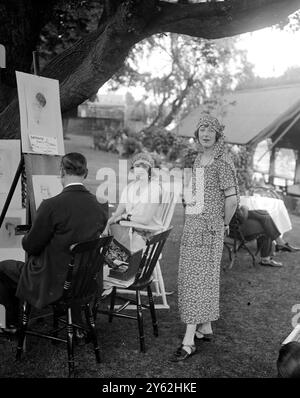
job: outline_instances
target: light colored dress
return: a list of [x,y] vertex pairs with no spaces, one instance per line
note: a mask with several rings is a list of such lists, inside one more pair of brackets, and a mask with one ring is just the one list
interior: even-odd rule
[[[161,190],[158,180],[153,179],[146,185],[141,185],[139,180],[134,181],[127,185],[122,192],[119,202],[125,204],[127,214],[131,214],[133,216],[144,216],[146,211],[149,211],[149,203],[156,207],[157,209],[147,226],[163,226],[162,221],[159,215],[159,205],[161,202]],[[127,227],[116,224],[111,224],[110,231],[116,241],[120,243],[132,253],[143,249],[146,245],[146,240],[151,234],[151,232],[145,230]],[[111,265],[115,259],[127,262],[128,260],[128,254],[113,242],[110,245],[106,258]]]
[[181,241],[178,277],[178,301],[181,320],[187,324],[197,324],[217,320],[219,316],[219,290],[220,266],[223,248],[224,232],[224,218],[225,190],[234,186],[238,195],[238,185],[234,165],[229,155],[225,154],[223,144],[219,142],[214,151],[214,160],[206,166],[200,166],[201,155],[199,154],[194,163],[192,175],[192,190],[194,201],[187,205],[185,223]]
[[126,207],[126,213],[132,215],[132,217],[136,216],[141,217],[145,215],[146,209],[149,209],[149,203],[157,207],[157,210],[152,218],[151,222],[146,226],[163,226],[162,221],[158,214],[159,212],[159,206],[157,205],[161,203],[161,189],[159,183],[157,179],[153,179],[146,185],[141,185],[139,180],[132,182],[126,186],[122,192],[120,199],[120,203],[124,203]]

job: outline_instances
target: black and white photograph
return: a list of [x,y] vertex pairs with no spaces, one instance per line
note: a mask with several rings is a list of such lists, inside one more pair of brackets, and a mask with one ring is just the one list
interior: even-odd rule
[[[263,381],[300,378],[300,0],[73,0],[38,2],[34,0],[0,1],[0,385],[24,390],[26,381],[32,380],[45,390],[59,387],[58,379],[70,389],[134,395],[147,392],[203,392],[203,387],[228,386],[232,392],[240,381]],[[221,380],[213,386],[212,379]]]

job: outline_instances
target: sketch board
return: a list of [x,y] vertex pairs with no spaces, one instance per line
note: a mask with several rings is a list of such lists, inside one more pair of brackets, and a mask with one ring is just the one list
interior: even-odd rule
[[63,188],[61,182],[60,176],[56,175],[32,175],[32,179],[34,194],[36,209],[38,209],[42,201],[50,198],[57,195],[61,192]]
[[[20,140],[0,140],[0,209],[2,209],[6,200],[9,191],[13,181],[21,157],[20,150]],[[10,203],[10,208],[21,208],[21,181],[19,180],[15,190],[14,194]]]
[[59,81],[39,76],[16,71],[20,115],[22,148],[22,153],[30,153],[52,155],[65,155],[63,136],[63,132],[59,92]]
[[15,226],[25,224],[26,213],[25,209],[20,208],[18,209],[9,209],[4,220],[2,225],[0,229],[0,254],[1,260],[14,259],[22,261],[26,260],[25,259],[25,253],[22,247],[22,241],[23,235],[15,235]]
[[[54,196],[62,190],[62,187],[59,180],[60,170],[61,156],[44,155],[36,154],[24,154],[24,158],[27,181],[27,188],[28,200],[30,208],[31,222],[33,222],[36,214],[36,211],[42,200],[49,197],[49,195]],[[42,184],[44,181],[46,184]]]

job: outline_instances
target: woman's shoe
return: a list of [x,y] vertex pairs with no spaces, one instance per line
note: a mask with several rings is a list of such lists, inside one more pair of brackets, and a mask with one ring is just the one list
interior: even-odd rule
[[178,348],[176,351],[173,358],[172,359],[173,362],[177,362],[185,360],[195,354],[197,350],[195,345],[183,345],[180,347],[180,351],[178,351]]
[[204,333],[197,331],[196,330],[194,337],[195,341],[211,341],[213,337],[212,338],[213,334],[214,333]]

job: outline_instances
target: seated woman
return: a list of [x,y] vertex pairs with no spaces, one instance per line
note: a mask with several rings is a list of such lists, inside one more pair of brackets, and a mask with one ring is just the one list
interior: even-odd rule
[[[158,215],[161,198],[161,191],[159,183],[152,174],[152,170],[154,167],[154,161],[148,153],[139,153],[132,158],[132,169],[135,179],[125,187],[121,195],[120,202],[115,213],[108,221],[107,226],[107,230],[114,236],[114,240],[120,243],[132,253],[140,250],[145,247],[145,243],[147,238],[151,233],[144,230],[126,227],[119,224],[121,220],[133,221],[133,222],[147,226],[160,226],[163,228],[162,222]],[[127,262],[128,258],[128,254],[113,242],[107,255],[108,265],[113,266],[112,262],[116,259]]]
[[261,260],[259,264],[267,266],[280,267],[284,264],[280,263],[271,258],[272,250],[272,242],[277,240],[280,236],[280,233],[276,225],[267,210],[250,210],[245,206],[241,206],[237,211],[237,217],[240,222],[240,229],[246,239],[249,240],[258,236],[257,241],[258,246],[260,249]]

